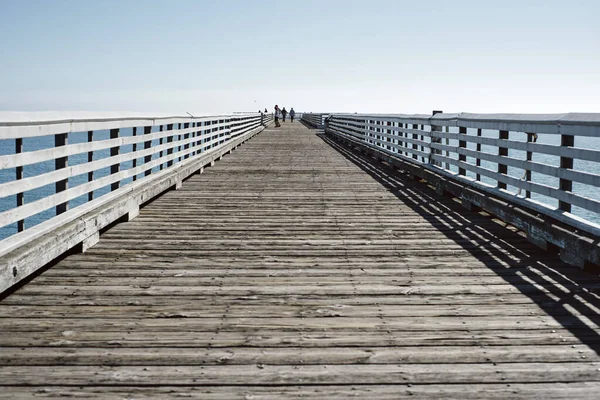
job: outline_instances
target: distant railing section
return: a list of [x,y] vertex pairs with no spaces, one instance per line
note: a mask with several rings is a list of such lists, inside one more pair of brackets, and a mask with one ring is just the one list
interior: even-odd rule
[[325,126],[325,121],[327,117],[330,114],[318,113],[304,113],[301,115],[301,119],[310,125],[314,127],[319,129],[323,129]]
[[[269,124],[272,120],[272,115],[255,113],[202,117],[130,118],[19,122],[0,122],[0,144],[8,154],[0,155],[0,206],[0,228],[14,225],[11,234],[28,230],[27,222],[34,217],[44,220],[70,212],[98,198],[176,166],[183,161],[208,154],[240,136]],[[10,152],[5,149],[12,146],[15,152]],[[31,150],[27,149],[23,142],[30,144]]]
[[600,114],[525,115],[509,114],[446,114],[435,111],[433,115],[385,115],[331,114],[325,123],[327,132],[351,138],[377,148],[381,151],[408,161],[439,170],[509,199],[538,207],[542,205],[549,210],[554,210],[553,216],[567,216],[579,220],[578,216],[593,223],[584,227],[596,232],[600,218]]

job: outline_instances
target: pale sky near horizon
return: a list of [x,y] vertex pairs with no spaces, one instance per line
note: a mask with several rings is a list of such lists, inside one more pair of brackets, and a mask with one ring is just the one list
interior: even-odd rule
[[432,0],[426,2],[395,0],[301,0],[294,2],[246,0],[0,0],[0,111],[37,111],[60,110],[217,113],[271,109],[275,103],[298,111],[388,113],[429,113],[434,109],[449,112],[518,112],[523,113],[600,112],[600,0],[558,1],[522,0],[518,1]]

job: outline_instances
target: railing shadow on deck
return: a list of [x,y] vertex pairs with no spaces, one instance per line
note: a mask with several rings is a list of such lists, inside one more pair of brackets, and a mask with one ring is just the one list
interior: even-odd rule
[[[460,221],[463,226],[456,229],[442,230],[444,235],[458,244],[467,240],[477,244],[477,251],[473,251],[473,246],[467,247],[461,246],[499,276],[537,304],[545,313],[591,349],[600,355],[600,332],[590,326],[569,308],[579,313],[596,325],[600,325],[600,296],[585,285],[591,283],[595,288],[600,282],[598,276],[580,270],[561,261],[558,255],[551,255],[533,246],[525,251],[517,246],[511,244],[511,238],[521,242],[524,238],[506,228],[501,237],[503,249],[508,249],[509,253],[500,250],[493,245],[500,239],[485,229],[477,225],[476,221],[486,217],[478,213],[466,210],[458,203],[452,201],[440,202],[440,195],[436,194],[435,190],[422,183],[403,177],[400,172],[348,149],[322,133],[317,135],[346,158],[371,176],[412,209],[427,220],[434,219],[448,226],[457,226],[456,221]],[[444,211],[433,210],[432,203]],[[543,262],[538,259],[550,260],[551,266]],[[509,266],[501,265],[493,259],[499,260]],[[561,287],[572,288],[568,292]],[[541,290],[539,286],[544,287],[547,291]]]

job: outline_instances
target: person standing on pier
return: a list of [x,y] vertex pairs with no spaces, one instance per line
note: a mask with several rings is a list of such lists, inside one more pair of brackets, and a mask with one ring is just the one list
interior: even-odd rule
[[275,105],[275,110],[274,114],[275,122],[275,127],[280,127],[279,119],[281,115],[281,111],[278,106],[279,105]]
[[289,112],[290,117],[290,121],[292,124],[295,116],[295,112],[293,108],[294,107],[292,107]]
[[285,123],[286,116],[288,112],[287,111],[284,106],[281,112],[282,112],[283,123],[284,121]]

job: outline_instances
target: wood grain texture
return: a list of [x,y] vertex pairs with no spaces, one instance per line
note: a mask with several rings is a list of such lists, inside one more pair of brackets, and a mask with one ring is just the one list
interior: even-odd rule
[[457,202],[436,195],[434,190],[330,143],[298,123],[284,123],[280,129],[268,129],[213,166],[187,180],[179,191],[170,191],[143,208],[135,220],[112,227],[88,253],[69,256],[0,302],[0,398],[162,398],[184,397],[214,399],[365,398],[595,398],[600,386],[600,278],[562,264],[556,256],[537,249],[520,233],[482,213],[465,212]]

